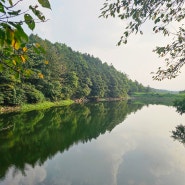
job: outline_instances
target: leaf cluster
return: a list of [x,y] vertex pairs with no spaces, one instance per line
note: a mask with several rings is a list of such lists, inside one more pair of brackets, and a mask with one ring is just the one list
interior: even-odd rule
[[[19,0],[15,3],[11,0],[0,0],[0,72],[3,70],[7,69],[14,74],[19,76],[24,69],[24,64],[27,62],[28,58],[26,54],[27,50],[30,48],[26,46],[26,45],[28,41],[28,36],[25,31],[23,27],[24,23],[25,24],[27,25],[29,29],[33,30],[35,27],[36,22],[38,22],[38,20],[42,22],[46,21],[45,17],[39,9],[38,5],[32,6],[34,5],[30,5],[28,9],[24,10],[19,8],[19,3],[20,5],[23,0]],[[47,8],[51,8],[48,0],[38,0],[38,3],[43,7]]]
[[[181,68],[184,64],[185,58],[184,59],[185,49],[185,33],[183,21],[185,17],[185,11],[184,0],[152,0],[148,1],[144,0],[115,0],[117,1],[110,0],[106,0],[102,9],[101,8],[101,13],[100,17],[108,18],[109,17],[117,17],[127,22],[127,25],[125,26],[123,34],[118,44],[119,45],[123,43],[126,44],[130,35],[134,33],[136,34],[138,33],[143,34],[142,25],[147,21],[153,21],[153,33],[161,33],[165,36],[173,35],[173,39],[172,43],[166,46],[162,47],[157,47],[154,51],[161,57],[166,57],[167,65],[166,69],[161,69],[161,67],[153,78],[157,80],[161,80],[165,78],[169,78],[169,79],[173,78],[177,76]],[[179,30],[175,32],[171,30],[169,25],[171,25],[175,22],[178,22],[180,26],[179,25]]]
[[180,143],[185,144],[185,126],[181,124],[179,125],[177,125],[175,129],[175,130],[172,131],[172,133],[171,137],[175,140],[179,141]]

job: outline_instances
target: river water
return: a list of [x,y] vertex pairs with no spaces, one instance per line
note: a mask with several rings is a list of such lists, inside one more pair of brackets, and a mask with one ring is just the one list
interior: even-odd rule
[[172,133],[178,125],[185,124],[185,115],[179,115],[174,107],[162,105],[144,105],[128,104],[125,102],[111,102],[107,103],[101,103],[81,105],[74,105],[67,107],[54,108],[41,111],[34,111],[26,113],[15,113],[0,115],[0,185],[176,185],[184,185],[185,179],[185,147],[182,141],[172,137]]

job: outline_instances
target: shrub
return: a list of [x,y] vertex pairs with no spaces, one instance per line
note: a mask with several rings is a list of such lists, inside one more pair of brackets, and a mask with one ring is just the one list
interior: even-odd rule
[[41,92],[36,89],[35,88],[33,85],[24,85],[25,96],[26,98],[26,103],[34,103],[43,102],[45,98],[42,92]]

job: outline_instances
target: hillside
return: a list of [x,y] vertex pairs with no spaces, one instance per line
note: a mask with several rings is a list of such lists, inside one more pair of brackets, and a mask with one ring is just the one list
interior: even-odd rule
[[[74,51],[69,47],[64,44],[58,43],[52,43],[48,40],[44,40],[35,35],[31,35],[29,39],[28,49],[26,59],[24,63],[24,71],[20,74],[11,75],[6,69],[0,74],[0,105],[19,105],[23,103],[36,103],[44,101],[57,101],[66,99],[93,98],[125,98],[128,94],[132,94],[134,92],[146,92],[150,91],[150,87],[145,87],[136,81],[133,81],[128,78],[126,74],[116,70],[114,66],[103,63],[100,59],[90,55]],[[39,49],[33,48],[32,45],[39,46],[45,51],[40,54]]]

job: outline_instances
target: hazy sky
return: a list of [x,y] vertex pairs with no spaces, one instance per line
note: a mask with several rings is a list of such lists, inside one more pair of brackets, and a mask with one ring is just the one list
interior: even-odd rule
[[59,0],[51,1],[52,11],[46,11],[45,14],[49,21],[45,23],[38,24],[34,32],[44,39],[47,39],[53,42],[57,42],[64,43],[71,47],[74,50],[91,54],[96,57],[100,58],[103,62],[112,63],[116,69],[125,73],[133,80],[136,80],[146,86],[150,84],[150,87],[172,90],[185,90],[185,80],[184,76],[185,72],[185,67],[182,71],[182,74],[174,80],[165,80],[161,82],[153,81],[151,72],[155,72],[159,66],[164,66],[164,59],[159,58],[152,50],[157,46],[161,46],[165,44],[165,38],[152,32],[151,26],[148,22],[144,27],[144,36],[137,36],[133,35],[129,40],[127,45],[117,46],[116,45],[123,32],[123,28],[125,23],[115,18],[103,19],[105,18],[98,18],[101,12],[100,10],[106,0]]

